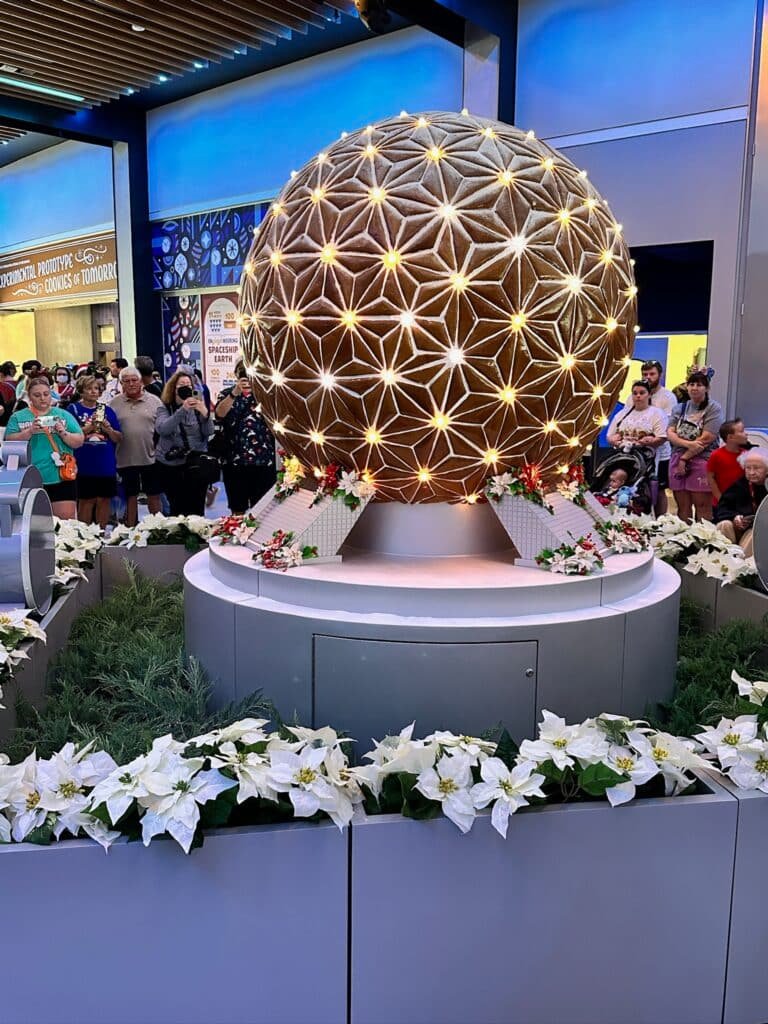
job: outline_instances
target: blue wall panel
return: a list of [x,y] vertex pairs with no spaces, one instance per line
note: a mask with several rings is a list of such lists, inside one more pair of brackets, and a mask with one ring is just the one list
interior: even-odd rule
[[265,73],[149,112],[148,119],[148,146],[151,217],[162,218],[274,197],[292,171],[336,139],[342,130],[352,130],[369,122],[407,110],[461,109],[462,100],[463,50],[419,28],[410,28]]
[[516,120],[521,128],[532,128],[544,138],[746,105],[748,101],[756,0],[520,0]]
[[113,225],[114,219],[111,149],[77,142],[66,142],[0,168],[0,250],[21,248],[36,240],[85,234],[95,229]]

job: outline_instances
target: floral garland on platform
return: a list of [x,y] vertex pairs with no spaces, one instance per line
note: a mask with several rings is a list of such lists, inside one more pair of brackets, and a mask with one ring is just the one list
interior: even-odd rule
[[615,553],[641,552],[650,549],[650,540],[627,519],[619,519],[597,522],[596,527],[597,531],[607,546],[612,548]]
[[211,532],[211,537],[219,540],[222,545],[228,545],[243,546],[247,543],[258,528],[259,524],[256,518],[250,512],[242,515],[234,515],[223,517],[217,521]]
[[362,502],[373,495],[375,490],[373,483],[363,478],[355,471],[344,471],[340,465],[332,462],[322,470],[318,479],[318,487],[310,507],[317,505],[327,496],[341,501],[352,510],[356,510]]
[[300,547],[294,540],[294,531],[277,530],[273,534],[271,539],[259,544],[252,559],[268,569],[276,569],[281,571],[300,566],[305,560],[318,557],[317,547],[307,545]]
[[486,496],[498,504],[507,493],[516,497],[522,497],[542,507],[554,515],[554,510],[545,500],[542,478],[536,466],[526,464],[520,468],[511,470],[489,478],[486,484]]
[[581,508],[586,508],[586,503],[585,496],[588,490],[585,479],[584,470],[582,463],[577,463],[568,468],[566,476],[557,486],[557,492],[564,498]]
[[580,537],[571,543],[565,543],[554,549],[545,548],[535,558],[536,563],[551,572],[567,575],[587,576],[604,567],[604,562],[596,545],[589,534],[587,537]]
[[284,449],[279,449],[278,454],[283,461],[276,473],[277,479],[274,496],[277,501],[283,501],[292,494],[297,493],[301,485],[301,481],[305,476],[305,470],[296,456],[288,456]]

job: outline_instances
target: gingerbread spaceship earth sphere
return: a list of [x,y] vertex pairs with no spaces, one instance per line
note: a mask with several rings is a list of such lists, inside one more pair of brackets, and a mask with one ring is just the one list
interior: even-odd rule
[[285,451],[316,467],[334,462],[373,475],[378,499],[411,502],[472,500],[490,475],[531,463],[550,479],[573,463],[606,422],[627,371],[635,331],[636,291],[629,253],[616,220],[583,171],[528,132],[467,113],[431,113],[395,117],[344,135],[290,178],[254,237],[240,290],[244,356],[265,416]]

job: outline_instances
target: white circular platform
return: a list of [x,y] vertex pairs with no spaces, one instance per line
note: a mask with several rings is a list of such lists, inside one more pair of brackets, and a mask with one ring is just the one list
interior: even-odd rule
[[513,564],[511,554],[413,558],[371,553],[353,553],[338,562],[307,562],[301,567],[284,572],[257,567],[250,548],[211,542],[208,568],[214,579],[242,593],[303,608],[329,610],[368,615],[376,614],[476,620],[496,616],[508,619],[515,616],[566,612],[609,605],[640,593],[653,583],[654,559],[651,552],[610,556],[603,570],[590,577],[571,577]]
[[642,718],[656,701],[668,699],[674,686],[680,580],[676,571],[647,553],[610,556],[603,571],[589,577],[568,577],[513,565],[508,552],[418,558],[350,551],[342,562],[312,563],[284,573],[255,566],[250,549],[216,543],[188,561],[185,568],[186,645],[211,676],[216,707],[259,690],[272,699],[283,718],[317,726],[329,724],[364,742],[399,730],[416,718],[418,736],[440,727],[476,734],[503,722],[515,738],[533,735],[543,707],[574,721],[605,711]]

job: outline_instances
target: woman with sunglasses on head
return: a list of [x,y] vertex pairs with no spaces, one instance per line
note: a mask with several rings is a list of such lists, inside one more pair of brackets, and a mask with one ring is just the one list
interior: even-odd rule
[[707,461],[718,446],[718,434],[724,418],[721,406],[709,397],[709,377],[707,373],[696,370],[688,375],[686,383],[688,399],[676,405],[670,418],[667,434],[672,446],[672,453],[670,465],[670,484],[677,504],[679,518],[691,523],[694,512],[697,519],[712,520],[712,506],[711,493],[707,472]]

